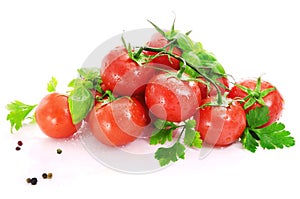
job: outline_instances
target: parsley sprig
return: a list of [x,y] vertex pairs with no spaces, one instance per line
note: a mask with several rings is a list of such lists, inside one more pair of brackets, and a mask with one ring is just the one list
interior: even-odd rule
[[[6,118],[10,123],[11,124],[11,128],[10,130],[12,134],[14,129],[17,131],[24,125],[24,123],[28,121],[28,123],[33,123],[35,122],[35,118],[34,111],[38,104],[29,105],[18,100],[16,100],[12,102],[8,104],[7,104],[6,108],[9,112]],[[56,90],[57,83],[57,79],[53,76],[50,81],[47,84],[47,88],[48,92],[55,92]]]
[[246,117],[248,124],[241,138],[242,143],[244,148],[254,153],[259,146],[265,149],[273,149],[286,147],[290,147],[295,145],[295,139],[291,136],[289,131],[285,130],[285,125],[280,122],[275,122],[268,126],[261,128],[260,127],[265,124],[269,121],[269,110],[267,106],[261,106],[263,107],[258,107],[252,110],[250,110]]
[[[153,132],[150,138],[150,145],[164,144],[168,141],[173,141],[173,136],[174,130],[182,128],[179,136],[175,142],[171,147],[159,147],[155,154],[155,157],[159,162],[161,166],[165,166],[171,162],[175,162],[179,159],[185,159],[185,153],[186,147],[190,147],[201,148],[202,146],[202,141],[200,138],[200,133],[195,130],[196,122],[195,120],[186,120],[183,124],[179,125],[172,122],[162,120],[158,119],[154,124],[156,128]],[[181,138],[184,133],[183,141]]]

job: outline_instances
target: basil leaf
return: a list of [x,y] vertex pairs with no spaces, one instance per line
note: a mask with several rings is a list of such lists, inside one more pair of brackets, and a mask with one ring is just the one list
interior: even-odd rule
[[194,44],[192,40],[186,35],[181,33],[178,33],[176,36],[177,41],[179,48],[183,50],[184,51],[191,51],[193,50],[193,46]]
[[83,86],[79,86],[81,87],[77,87],[71,91],[71,92],[68,99],[69,107],[72,118],[73,123],[76,124],[83,120],[87,115],[92,108],[94,104],[94,99],[92,94],[91,91]]

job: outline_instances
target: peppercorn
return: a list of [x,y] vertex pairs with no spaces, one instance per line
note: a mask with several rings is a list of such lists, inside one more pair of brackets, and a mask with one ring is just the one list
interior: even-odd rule
[[22,149],[18,146],[14,149],[17,151],[21,150]]
[[36,185],[38,181],[37,178],[36,179],[35,177],[31,179],[30,182],[32,185]]
[[42,176],[44,179],[48,178],[48,175],[45,173],[43,173]]
[[52,173],[48,173],[47,178],[50,179],[52,178],[53,174]]
[[23,142],[21,141],[19,141],[17,142],[18,146],[22,146],[23,144]]
[[26,181],[27,183],[31,183],[31,178],[27,178]]
[[62,151],[59,147],[57,150],[57,154],[61,154],[62,152]]

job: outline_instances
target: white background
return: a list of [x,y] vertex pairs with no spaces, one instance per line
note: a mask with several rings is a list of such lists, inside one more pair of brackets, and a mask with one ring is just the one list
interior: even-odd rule
[[[296,0],[268,1],[261,0],[243,1],[228,0],[224,1],[161,1],[61,1],[0,1],[0,61],[1,73],[0,84],[1,88],[0,107],[0,198],[6,196],[10,198],[24,197],[37,198],[69,197],[73,196],[99,198],[107,197],[154,198],[189,198],[193,197],[252,198],[273,197],[296,198],[300,196],[299,189],[300,168],[299,131],[299,99],[299,74],[296,70],[299,66],[300,29],[299,31],[300,8]],[[104,167],[90,156],[83,148],[78,140],[60,141],[50,139],[44,136],[36,126],[29,126],[14,134],[10,134],[9,123],[5,120],[6,114],[5,105],[11,101],[16,99],[29,103],[37,103],[46,93],[45,85],[52,76],[57,77],[62,90],[67,82],[76,76],[76,71],[95,48],[108,39],[127,30],[152,27],[145,19],[149,19],[164,28],[170,28],[175,12],[177,17],[176,28],[185,31],[193,30],[191,37],[197,41],[201,41],[206,49],[213,51],[227,71],[237,79],[248,77],[256,77],[264,73],[263,78],[275,84],[284,97],[286,104],[281,120],[296,139],[296,146],[288,149],[272,151],[259,150],[256,154],[240,149],[240,145],[234,145],[225,149],[214,150],[207,158],[199,161],[197,152],[189,151],[186,159],[158,172],[144,175],[136,175],[120,173]],[[25,183],[26,177],[38,177],[39,181],[35,187]],[[53,180],[43,180],[40,176],[44,172],[53,172]],[[20,152],[14,151],[19,139],[25,143]],[[55,154],[59,146],[64,152],[60,155]]]

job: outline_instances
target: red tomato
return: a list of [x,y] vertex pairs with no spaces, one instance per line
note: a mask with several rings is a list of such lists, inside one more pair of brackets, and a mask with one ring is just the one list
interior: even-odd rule
[[[195,117],[196,121],[196,130],[200,132],[201,139],[210,144],[214,146],[226,146],[231,144],[239,139],[243,132],[246,126],[246,116],[244,111],[240,103],[233,101],[228,107],[218,106],[206,106],[200,109],[197,113]],[[202,105],[211,102],[213,98],[207,98],[202,101]]]
[[140,66],[134,61],[129,57],[127,50],[123,47],[117,47],[108,53],[109,54],[104,58],[100,72],[103,83],[103,85],[106,89],[110,90],[114,93],[121,95],[131,96],[132,94],[136,94],[143,93],[145,89],[147,81],[152,77],[155,72],[155,69],[144,66]]
[[151,112],[157,117],[163,120],[174,122],[178,122],[183,121],[194,115],[198,107],[201,100],[201,92],[197,82],[191,81],[183,81],[174,76],[171,76],[167,73],[160,73],[152,78],[147,85],[145,92],[145,100],[148,107]]
[[[283,109],[284,103],[284,101],[281,95],[277,89],[262,98],[264,100],[265,104],[269,109],[269,114],[270,118],[268,122],[264,125],[261,127],[264,127],[269,125],[276,121],[280,118]],[[229,93],[228,96],[229,97],[233,99],[236,98],[243,98],[247,96],[248,94],[236,86],[234,86]],[[238,84],[244,86],[253,90],[255,89],[257,81],[253,79],[248,79],[238,83]],[[261,85],[261,91],[262,91],[269,88],[274,88],[274,86],[270,83],[262,80]],[[247,114],[250,110],[251,110],[261,106],[259,103],[255,102],[253,105],[245,110]],[[242,103],[243,106],[246,103]],[[259,92],[257,95],[259,96]]]
[[[156,58],[151,61],[150,64],[158,64],[163,68],[170,68],[170,67],[176,70],[178,70],[180,67],[180,61],[172,57],[169,58],[167,55],[163,55]],[[146,45],[153,48],[161,48],[167,45],[169,42],[163,35],[159,33],[154,33],[151,39]],[[182,52],[179,48],[175,47],[172,49],[172,53],[176,55],[181,56],[182,54]],[[147,51],[146,54],[151,55],[156,55],[157,53],[155,52]],[[167,51],[171,49],[168,46],[166,49]]]
[[[209,82],[209,87],[205,84],[200,82],[199,85],[199,86],[201,90],[202,99],[204,99],[208,97],[212,97],[217,95],[217,89],[210,83]],[[219,77],[221,78],[217,78],[217,83],[219,90],[220,88],[221,94],[223,94],[229,90],[229,82],[227,78],[225,77]],[[203,80],[201,81],[207,82],[207,79],[206,81],[203,77],[199,79]]]
[[89,115],[88,122],[90,129],[93,134],[98,140],[104,144],[112,146],[120,146],[125,145],[137,139],[141,134],[148,123],[149,118],[145,109],[139,101],[135,98],[131,98],[123,97],[124,98],[119,98],[112,102],[104,105],[100,103],[93,108]]
[[35,115],[36,121],[41,130],[48,136],[54,138],[65,138],[69,137],[75,133],[81,127],[81,122],[75,125],[73,124],[68,104],[68,97],[65,95],[57,93],[50,93],[42,99],[36,109]]

